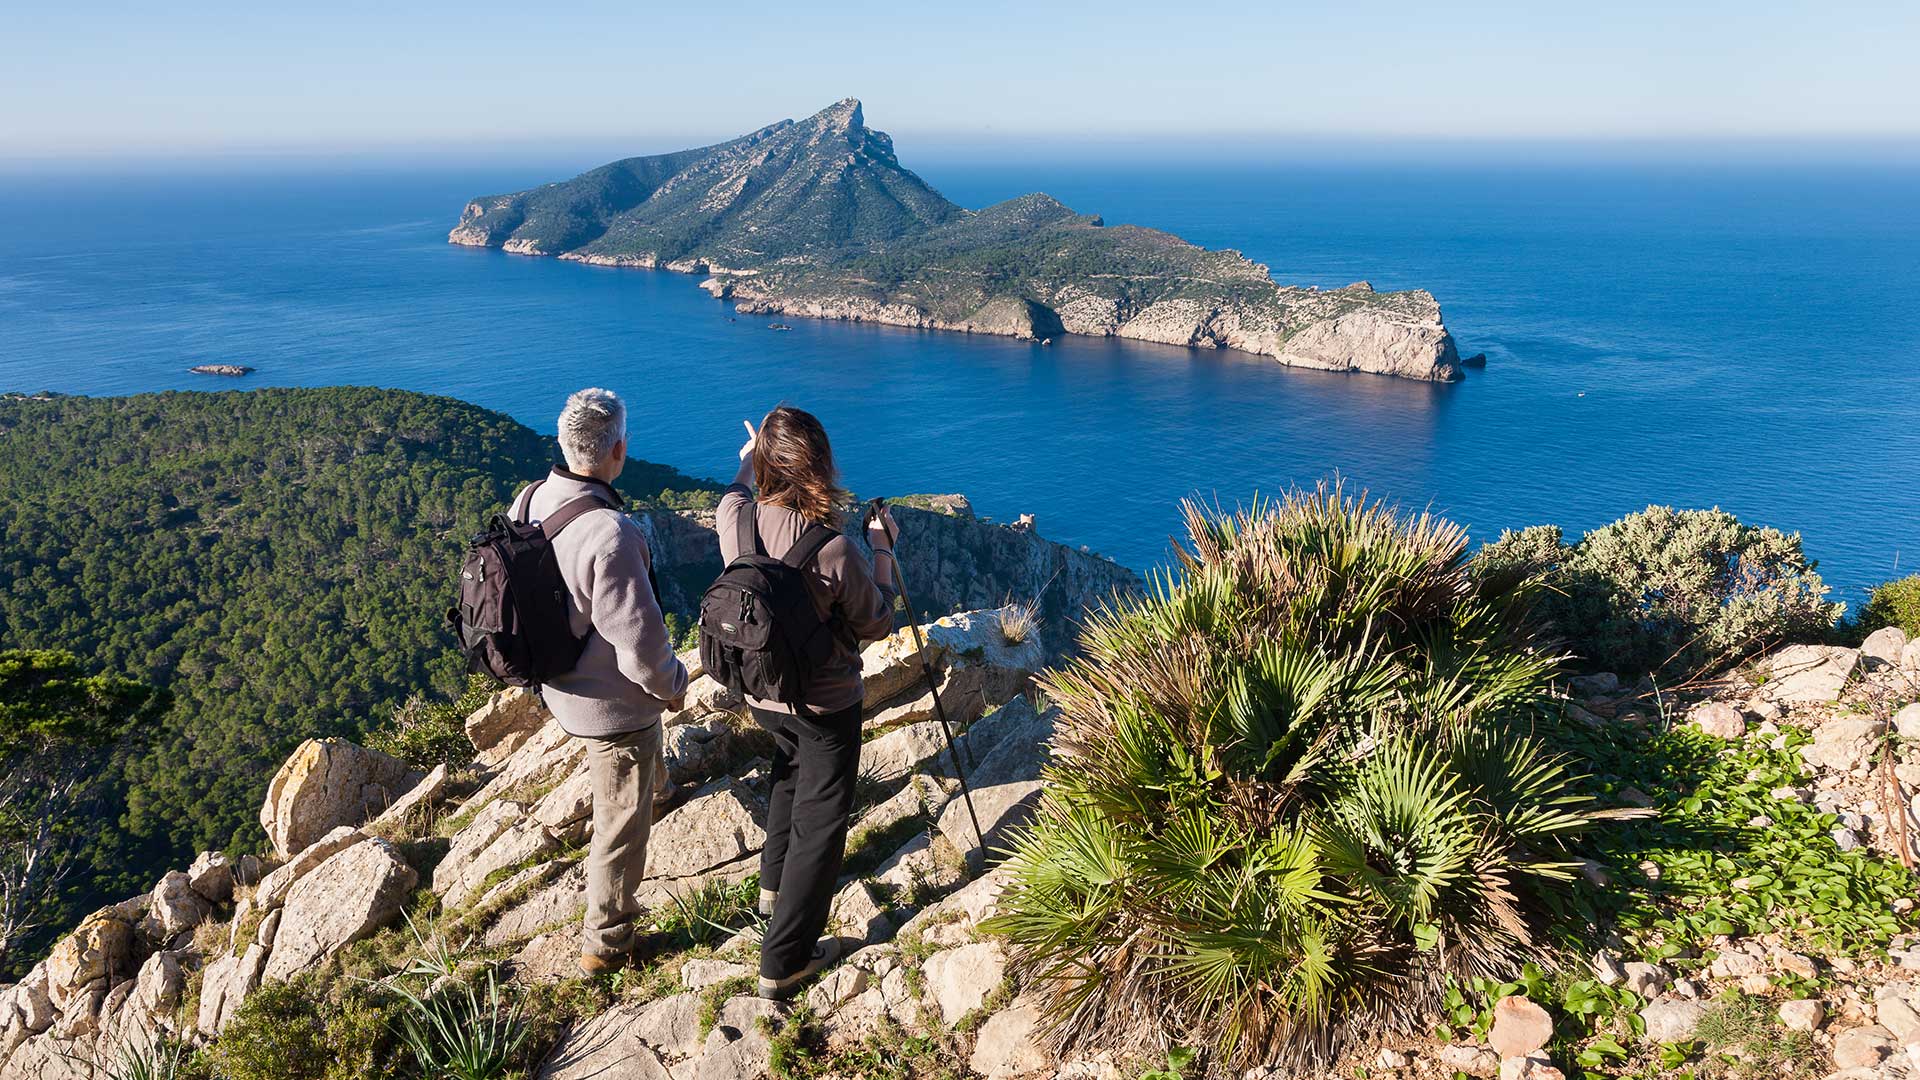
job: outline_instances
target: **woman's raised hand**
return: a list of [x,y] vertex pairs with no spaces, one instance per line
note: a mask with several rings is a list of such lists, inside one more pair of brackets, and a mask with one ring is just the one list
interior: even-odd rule
[[757,441],[757,433],[750,420],[742,420],[748,437],[739,452],[740,464],[736,474],[735,483],[746,485],[750,485],[754,477],[752,457]]
[[866,527],[866,534],[870,547],[876,552],[892,550],[898,531],[889,509],[883,506],[869,518]]

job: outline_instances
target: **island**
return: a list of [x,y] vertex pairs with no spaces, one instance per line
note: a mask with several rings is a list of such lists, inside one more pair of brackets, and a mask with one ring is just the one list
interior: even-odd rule
[[197,365],[189,369],[189,373],[230,377],[240,377],[252,373],[255,369],[249,366],[235,364],[217,363]]
[[1364,281],[1334,289],[1280,285],[1266,267],[1231,249],[1210,251],[1164,231],[1133,225],[1110,225],[1037,192],[973,211],[956,205],[898,162],[890,136],[865,126],[860,102],[849,97],[802,121],[785,120],[719,145],[613,162],[565,181],[469,201],[448,241],[606,266],[657,268],[706,276],[701,287],[745,313],[846,320],[1047,340],[1064,333],[1116,337],[1202,348],[1226,348],[1264,355],[1291,366],[1448,381],[1461,378],[1461,359],[1434,297],[1425,290],[1380,292]]

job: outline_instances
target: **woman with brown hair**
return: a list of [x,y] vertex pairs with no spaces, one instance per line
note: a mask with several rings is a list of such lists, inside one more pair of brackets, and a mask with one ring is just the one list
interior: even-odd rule
[[763,935],[759,986],[762,997],[787,998],[799,984],[838,958],[832,939],[821,940],[842,865],[861,748],[863,689],[859,643],[883,638],[892,631],[894,524],[884,512],[867,526],[872,562],[840,530],[847,493],[841,488],[827,435],[814,415],[782,405],[766,415],[757,433],[749,421],[737,475],[719,502],[716,525],[726,564],[747,553],[784,559],[816,525],[834,532],[802,568],[817,612],[836,626],[830,658],[813,668],[801,706],[748,698],[754,719],[773,736],[772,787],[761,866],[761,911],[771,917]]

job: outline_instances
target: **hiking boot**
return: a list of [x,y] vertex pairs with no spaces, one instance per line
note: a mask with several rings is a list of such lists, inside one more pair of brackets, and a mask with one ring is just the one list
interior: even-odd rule
[[578,967],[588,978],[616,972],[630,966],[632,958],[630,954],[618,954],[611,956],[606,956],[584,953],[578,958]]
[[801,984],[838,959],[840,954],[840,945],[836,938],[825,938],[818,942],[807,964],[800,971],[781,979],[772,979],[762,976],[758,983],[758,997],[774,1001],[784,1001],[790,998]]
[[589,977],[613,973],[629,967],[637,969],[652,961],[668,950],[671,944],[670,935],[657,931],[636,934],[632,947],[626,953],[607,956],[583,953],[578,960],[578,968]]

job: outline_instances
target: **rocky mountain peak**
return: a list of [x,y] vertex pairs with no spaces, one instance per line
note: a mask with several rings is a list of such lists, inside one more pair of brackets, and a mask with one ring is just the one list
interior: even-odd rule
[[824,132],[851,134],[864,128],[862,104],[858,98],[848,97],[824,108],[804,122],[804,126],[811,128],[817,127]]

